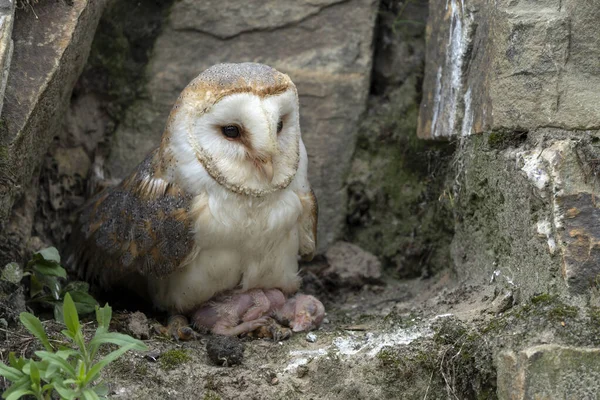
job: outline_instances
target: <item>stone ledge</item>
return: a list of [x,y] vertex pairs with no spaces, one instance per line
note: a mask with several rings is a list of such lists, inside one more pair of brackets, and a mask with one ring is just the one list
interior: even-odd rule
[[595,88],[600,84],[600,70],[595,62],[600,54],[597,44],[600,39],[600,32],[593,23],[600,18],[600,9],[594,4],[579,4],[575,1],[551,2],[540,5],[521,0],[496,2],[453,0],[430,1],[427,35],[427,59],[418,131],[419,137],[432,139],[465,136],[486,131],[527,131],[550,126],[573,131],[597,128],[600,115],[600,96]]
[[600,390],[600,348],[586,348],[565,346],[550,344],[536,346],[525,349],[517,353],[510,351],[499,354],[497,358],[498,388],[498,396],[499,400],[552,399],[596,399]]

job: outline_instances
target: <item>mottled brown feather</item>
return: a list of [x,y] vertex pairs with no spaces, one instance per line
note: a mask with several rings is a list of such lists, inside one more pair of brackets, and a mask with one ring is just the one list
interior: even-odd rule
[[133,173],[120,184],[99,194],[84,207],[71,237],[69,264],[83,278],[109,288],[117,284],[125,284],[139,292],[143,292],[147,276],[164,276],[176,270],[192,249],[194,239],[191,230],[189,210],[192,197],[173,185],[157,177],[160,173],[158,151],[156,150],[149,154]]
[[318,204],[316,196],[312,188],[309,192],[300,196],[303,207],[303,212],[300,218],[300,241],[299,254],[304,262],[312,260],[316,251],[317,239],[318,209]]

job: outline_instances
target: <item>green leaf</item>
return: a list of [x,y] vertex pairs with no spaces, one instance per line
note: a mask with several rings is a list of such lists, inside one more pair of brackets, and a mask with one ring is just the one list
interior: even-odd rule
[[69,293],[66,293],[64,300],[63,308],[64,318],[64,322],[66,326],[70,333],[71,333],[75,336],[80,329],[80,325],[77,310],[71,297]]
[[63,308],[63,304],[59,303],[55,303],[54,306],[53,312],[54,316],[54,319],[57,321],[64,321],[64,315]]
[[93,388],[94,391],[98,396],[103,397],[107,396],[109,392],[109,388],[107,384],[105,383],[100,383]]
[[9,380],[9,381],[14,382],[18,381],[18,380],[25,375],[22,372],[15,368],[8,366],[3,363],[0,363],[0,376],[2,376]]
[[29,374],[31,378],[31,381],[39,387],[41,386],[40,381],[41,380],[40,376],[40,372],[36,364],[36,362],[32,361],[29,364],[30,368],[30,372]]
[[39,251],[37,254],[41,255],[44,259],[49,261],[53,261],[57,263],[60,263],[60,256],[58,250],[54,247],[49,247]]
[[[24,390],[26,391],[30,390],[31,382],[29,376],[25,375],[15,382],[2,394],[2,398],[6,399],[14,393],[16,392],[20,392]],[[12,397],[16,399],[24,395],[22,394],[16,397]]]
[[48,382],[52,380],[52,379],[55,375],[59,367],[55,364],[48,363],[48,365],[45,369],[42,374],[43,378],[44,381]]
[[66,330],[62,330],[61,332],[63,335],[71,340],[74,340],[75,336],[70,331]]
[[115,332],[106,332],[102,333],[97,333],[92,339],[89,344],[92,346],[96,346],[105,343],[110,343],[115,344],[120,346],[124,346],[133,345],[132,349],[142,351],[148,350],[147,346],[140,340],[134,338],[128,335]]
[[51,264],[47,262],[42,263],[38,262],[33,266],[33,270],[38,273],[47,276],[53,276],[62,278],[66,278],[67,276],[66,270],[58,264]]
[[77,311],[81,314],[88,314],[95,311],[95,308],[98,303],[91,295],[86,292],[78,291],[72,291],[68,293],[70,294],[75,304]]
[[110,323],[112,316],[112,309],[108,304],[104,304],[106,305],[102,308],[96,307],[96,316],[99,327],[101,327],[105,329],[105,331],[108,331]]
[[70,349],[66,349],[62,350],[59,350],[54,353],[65,360],[66,360],[70,357],[78,354],[78,352],[74,350]]
[[42,387],[42,392],[50,391],[51,392],[54,388],[54,384],[52,383],[48,383]]
[[84,400],[99,400],[99,396],[91,389],[86,389],[82,392]]
[[64,386],[63,382],[59,380],[55,380],[57,381],[53,381],[54,387],[54,389],[58,392],[61,397],[61,399],[70,400],[75,399],[76,395],[75,391]]
[[82,360],[79,360],[76,367],[77,371],[77,378],[79,381],[83,381],[86,375],[85,366]]
[[43,283],[43,285],[49,288],[52,296],[52,299],[56,301],[60,299],[61,284],[56,276],[45,275],[41,275],[37,272],[34,274],[38,275],[38,279]]
[[21,322],[26,328],[30,332],[42,343],[46,350],[51,351],[53,350],[53,348],[49,341],[45,331],[42,325],[40,320],[32,314],[27,312],[22,312],[19,317]]
[[82,384],[86,385],[98,376],[102,369],[107,366],[110,362],[114,361],[128,351],[135,347],[133,343],[120,348],[110,353],[98,362],[91,367],[86,376]]
[[54,365],[60,368],[70,377],[76,377],[75,373],[75,369],[65,360],[61,357],[53,353],[44,351],[36,351],[35,354],[41,359],[48,362],[49,364]]
[[15,400],[19,399],[24,396],[29,395],[35,395],[35,393],[28,388],[23,388],[11,392],[7,395],[8,391],[3,394],[3,397],[7,400]]
[[38,295],[38,294],[43,293],[44,284],[35,274],[30,276],[30,297],[33,298]]
[[81,281],[70,281],[63,289],[63,293],[76,291],[88,293],[89,291],[89,285],[87,282]]
[[10,366],[16,369],[21,370],[23,366],[25,363],[24,359],[22,357],[16,358],[15,353],[10,351],[9,356],[9,362]]

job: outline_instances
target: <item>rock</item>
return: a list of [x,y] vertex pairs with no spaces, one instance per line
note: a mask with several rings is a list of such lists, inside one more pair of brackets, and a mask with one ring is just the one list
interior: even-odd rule
[[77,147],[73,148],[60,148],[56,149],[54,156],[57,166],[59,175],[66,176],[71,176],[78,175],[81,177],[87,177],[90,166],[90,159],[82,147]]
[[498,388],[497,392],[499,400],[518,399],[556,399],[560,398],[571,399],[595,399],[600,391],[600,348],[585,348],[555,345],[541,345],[524,349],[517,354],[513,352],[503,352],[498,357]]
[[322,273],[322,277],[337,286],[358,287],[371,283],[381,283],[381,262],[372,254],[363,250],[359,247],[353,244],[345,242],[337,242],[326,252],[326,256],[329,266]]
[[318,339],[317,335],[313,332],[309,332],[306,336],[306,341],[308,341],[310,343],[315,343],[317,340]]
[[18,323],[20,313],[26,311],[26,307],[24,290],[20,283],[16,284],[5,280],[0,280],[0,319],[5,319],[10,324]]
[[[540,195],[546,198],[552,211],[550,219],[538,221],[538,232],[545,235],[549,253],[553,253],[555,248],[559,248],[562,261],[562,275],[573,295],[587,291],[600,274],[600,211],[597,206],[596,199],[600,194],[597,182],[598,163],[600,152],[591,138],[559,140],[549,143],[544,149],[538,149],[523,154],[522,169],[535,187],[540,190]],[[543,227],[549,226],[549,231]]]
[[12,0],[2,0],[0,3],[0,116],[1,114],[4,102],[4,97],[14,48],[14,44],[12,39],[12,35],[14,16],[15,6],[16,2]]
[[496,314],[502,313],[513,307],[514,301],[514,296],[512,291],[506,290],[498,294],[491,304],[488,310],[490,312]]
[[548,1],[535,7],[525,0],[512,1],[504,0],[491,3],[481,0],[437,0],[429,2],[427,61],[423,86],[424,93],[420,111],[418,135],[424,138],[433,138],[463,136],[486,131],[525,131],[548,126],[577,130],[597,128],[600,111],[600,93],[595,89],[600,83],[600,68],[596,61],[600,55],[600,31],[596,28],[600,15],[600,8],[594,1],[584,4],[571,0],[564,2],[557,0]]
[[130,314],[126,323],[126,328],[130,335],[138,339],[148,339],[150,336],[150,328],[147,317],[144,313],[138,311]]
[[365,108],[369,85],[372,56],[371,46],[378,1],[374,0],[332,0],[284,2],[251,2],[261,5],[252,6],[232,0],[204,2],[183,1],[175,2],[155,44],[147,71],[146,96],[131,104],[115,134],[107,167],[113,177],[123,177],[158,143],[171,107],[184,86],[206,68],[220,62],[256,61],[270,65],[290,75],[299,89],[302,134],[308,151],[310,180],[320,203],[319,246],[321,252],[339,236],[344,224],[346,197],[346,190],[342,190],[355,145],[356,125]]
[[245,345],[236,337],[214,335],[209,337],[206,347],[207,354],[210,360],[215,364],[221,366],[231,366],[241,364],[243,360]]
[[40,2],[35,5],[35,13],[22,10],[16,13],[13,31],[14,48],[9,76],[4,97],[6,99],[2,112],[2,122],[0,132],[0,221],[6,220],[15,200],[26,188],[42,161],[52,138],[56,135],[68,105],[72,89],[85,63],[96,26],[106,0],[83,0],[74,2]]
[[357,146],[347,180],[349,201],[345,239],[376,255],[382,261],[384,269],[394,270],[395,275],[404,278],[430,276],[445,266],[449,255],[453,221],[451,213],[440,199],[440,195],[447,186],[445,178],[453,148],[451,144],[415,140],[419,103],[421,99],[421,82],[425,61],[425,25],[427,21],[427,1],[397,1],[382,1],[378,21],[371,93],[367,112],[360,122]]
[[23,276],[23,271],[17,263],[11,262],[4,266],[0,272],[0,319],[3,319],[8,322],[13,323],[17,322],[20,313],[26,311],[25,306],[25,298],[23,286],[21,286],[21,280]]

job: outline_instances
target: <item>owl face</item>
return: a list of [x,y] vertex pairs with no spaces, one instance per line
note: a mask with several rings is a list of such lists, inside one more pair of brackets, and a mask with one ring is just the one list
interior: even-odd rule
[[202,170],[221,185],[236,193],[258,197],[287,187],[298,169],[300,133],[298,101],[296,89],[287,76],[261,64],[224,64],[216,67],[221,67],[217,78],[207,79],[201,75],[185,89],[172,112],[167,130],[168,142],[176,161],[179,177],[190,191],[203,177]]

